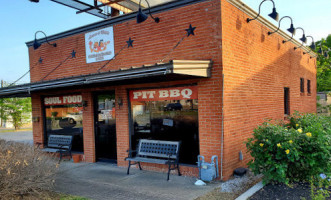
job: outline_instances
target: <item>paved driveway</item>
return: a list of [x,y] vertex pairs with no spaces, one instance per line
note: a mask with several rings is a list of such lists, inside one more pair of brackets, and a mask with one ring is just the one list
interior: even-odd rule
[[8,141],[12,141],[24,143],[33,144],[33,138],[32,131],[20,131],[16,132],[0,132],[0,139],[3,139]]

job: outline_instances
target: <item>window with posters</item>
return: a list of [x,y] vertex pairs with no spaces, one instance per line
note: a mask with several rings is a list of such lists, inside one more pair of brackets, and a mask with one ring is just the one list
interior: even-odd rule
[[181,87],[176,87],[157,89],[129,90],[129,93],[131,105],[131,110],[133,123],[133,129],[131,137],[131,141],[132,149],[136,149],[139,139],[149,139],[173,141],[181,141],[180,156],[179,162],[185,164],[196,164],[196,159],[199,154],[198,109],[198,94],[197,86],[185,86]]
[[47,145],[49,135],[72,135],[73,139],[72,150],[77,151],[83,152],[83,116],[82,95],[77,94],[73,95],[65,95],[46,97],[43,100],[45,110],[46,130],[46,134],[45,141]]

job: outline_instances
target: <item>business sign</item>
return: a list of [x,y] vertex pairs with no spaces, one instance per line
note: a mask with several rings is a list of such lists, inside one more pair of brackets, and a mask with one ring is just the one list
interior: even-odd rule
[[64,96],[46,97],[44,99],[44,105],[47,106],[60,105],[77,104],[81,104],[82,102],[82,95],[68,95]]
[[198,91],[197,86],[188,86],[184,87],[177,87],[160,89],[156,89],[138,90],[131,90],[129,93],[131,102],[132,101],[151,101],[172,100],[183,100],[194,99],[198,99]]
[[96,31],[90,32],[85,34],[85,38],[86,58],[86,62],[89,63],[97,62],[112,59],[114,56],[114,38],[113,27],[109,27]]

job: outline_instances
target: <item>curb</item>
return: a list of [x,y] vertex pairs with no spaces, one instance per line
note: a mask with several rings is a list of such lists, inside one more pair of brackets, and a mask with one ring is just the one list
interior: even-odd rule
[[262,181],[261,181],[255,185],[245,192],[235,199],[236,200],[245,200],[252,196],[252,195],[258,191],[263,188],[264,184],[263,186]]

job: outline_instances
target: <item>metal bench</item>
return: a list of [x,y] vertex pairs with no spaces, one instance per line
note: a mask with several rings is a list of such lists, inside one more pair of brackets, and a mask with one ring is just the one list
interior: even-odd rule
[[[128,165],[127,174],[129,174],[130,167],[137,164],[139,165],[139,169],[142,170],[140,162],[160,164],[164,164],[168,165],[168,176],[167,180],[169,180],[169,175],[171,170],[178,169],[178,175],[181,176],[178,162],[179,158],[179,154],[180,142],[172,141],[149,140],[145,139],[140,139],[137,150],[128,150],[129,154],[127,158],[124,160],[129,161]],[[136,152],[136,156],[132,157],[132,152]]]
[[50,135],[48,138],[48,144],[46,148],[45,148],[41,150],[45,152],[56,153],[60,153],[60,161],[62,160],[63,156],[70,156],[71,159],[72,157],[71,150],[72,146],[72,142],[73,136],[69,135]]

